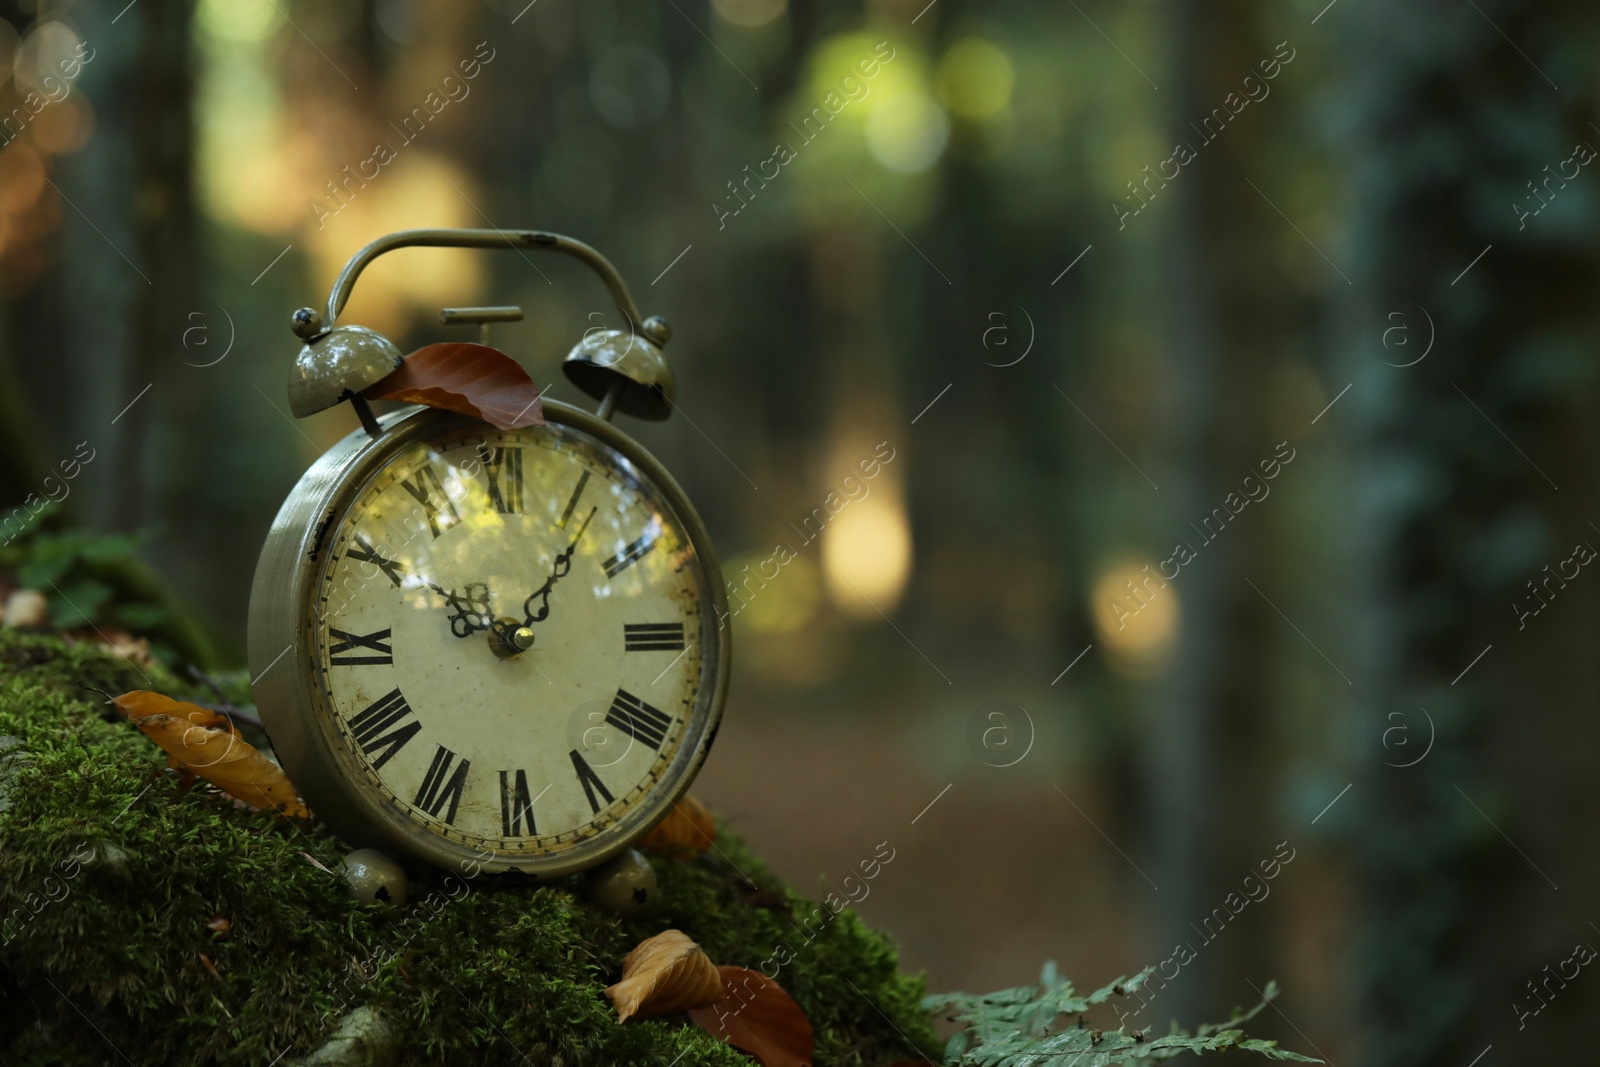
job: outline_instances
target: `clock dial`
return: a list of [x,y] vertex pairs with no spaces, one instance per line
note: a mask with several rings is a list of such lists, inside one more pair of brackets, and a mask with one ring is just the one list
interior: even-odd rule
[[[458,424],[401,450],[360,488],[329,535],[312,619],[318,709],[344,772],[419,831],[510,856],[546,856],[575,848],[671,787],[666,778],[704,705],[704,649],[712,591],[683,526],[660,490],[621,454],[588,433],[554,424],[508,432]],[[519,630],[533,641],[521,651],[511,641]]]

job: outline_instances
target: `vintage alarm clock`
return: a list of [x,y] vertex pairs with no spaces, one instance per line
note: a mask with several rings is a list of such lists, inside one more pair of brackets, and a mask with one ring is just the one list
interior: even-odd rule
[[[678,483],[647,450],[611,423],[616,414],[661,421],[671,413],[675,381],[662,353],[671,331],[661,318],[642,319],[622,278],[598,251],[569,237],[537,231],[413,230],[378,239],[351,258],[334,284],[323,316],[308,308],[295,312],[292,329],[303,342],[289,380],[290,409],[297,418],[349,401],[364,424],[317,460],[292,490],[270,528],[254,578],[247,643],[255,698],[275,753],[313,811],[345,840],[439,867],[561,876],[608,859],[652,827],[685,792],[708,753],[723,710],[730,665],[724,586],[707,531]],[[627,328],[589,331],[562,363],[570,383],[600,402],[594,413],[545,399],[545,425],[505,431],[468,416],[416,405],[376,418],[362,393],[403,362],[397,347],[370,328],[334,324],[362,270],[381,254],[416,245],[564,252],[601,275]],[[442,321],[481,322],[521,318],[516,308],[446,309]]]

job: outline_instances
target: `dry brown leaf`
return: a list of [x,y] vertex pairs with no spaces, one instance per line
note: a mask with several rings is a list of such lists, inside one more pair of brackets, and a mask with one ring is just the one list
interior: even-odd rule
[[644,1018],[670,1014],[711,1004],[723,996],[723,983],[718,971],[696,942],[678,930],[670,929],[641,942],[623,958],[623,979],[604,991],[617,1008],[620,1022],[634,1016]]
[[167,753],[169,766],[200,776],[231,796],[255,808],[271,808],[287,815],[305,817],[311,816],[282,770],[246,741],[221,713],[148,691],[132,691],[113,698],[118,711]]
[[470,343],[442,343],[425,346],[407,356],[402,366],[365,390],[366,397],[418,403],[480,418],[504,431],[544,423],[539,390],[524,369],[508,356],[491,347]]
[[814,1051],[813,1028],[803,1010],[776,982],[757,971],[735,966],[717,967],[724,987],[724,995],[712,1005],[688,1010],[690,1020],[711,1035],[753,1056],[765,1067],[810,1067]]
[[691,794],[686,794],[655,827],[637,842],[637,847],[662,855],[685,858],[701,855],[714,844],[715,824],[712,815],[705,805]]

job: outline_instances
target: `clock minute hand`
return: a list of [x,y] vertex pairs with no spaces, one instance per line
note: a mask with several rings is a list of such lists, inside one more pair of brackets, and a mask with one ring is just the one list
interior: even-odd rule
[[[543,585],[526,599],[524,605],[525,625],[531,626],[549,617],[549,597],[557,581],[570,573],[572,558],[581,539],[597,511],[597,507],[592,507],[570,544],[555,557],[551,573]],[[536,612],[533,607],[534,601],[540,601]]]

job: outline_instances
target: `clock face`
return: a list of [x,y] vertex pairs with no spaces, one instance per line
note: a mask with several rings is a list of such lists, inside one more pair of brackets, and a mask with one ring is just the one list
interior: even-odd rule
[[[361,486],[322,542],[326,547],[310,619],[316,711],[340,771],[409,834],[431,835],[505,857],[549,858],[572,853],[639,808],[660,805],[694,764],[681,756],[703,739],[715,679],[705,677],[716,637],[712,580],[666,496],[633,462],[594,435],[555,423],[509,432],[459,421],[406,444]],[[520,651],[511,636],[519,630],[533,642]]]

